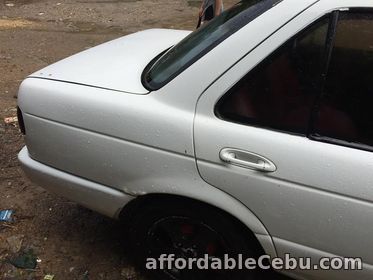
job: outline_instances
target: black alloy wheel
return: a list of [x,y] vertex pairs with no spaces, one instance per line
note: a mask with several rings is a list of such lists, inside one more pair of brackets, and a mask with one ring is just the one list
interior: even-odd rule
[[[222,211],[211,206],[187,199],[167,199],[164,201],[151,203],[137,209],[135,218],[131,224],[130,236],[133,248],[133,252],[142,268],[146,267],[147,258],[158,259],[165,254],[173,257],[169,267],[165,260],[163,270],[158,266],[156,270],[147,270],[153,278],[164,280],[236,280],[265,279],[263,272],[257,270],[209,269],[198,269],[196,263],[192,261],[192,267],[188,267],[188,259],[205,259],[204,265],[208,259],[209,264],[218,258],[224,264],[224,254],[237,260],[239,254],[242,254],[243,259],[250,257],[256,258],[264,253],[251,232],[247,231],[239,222]],[[174,259],[185,259],[187,263],[186,269],[180,269],[183,263],[175,264]]]

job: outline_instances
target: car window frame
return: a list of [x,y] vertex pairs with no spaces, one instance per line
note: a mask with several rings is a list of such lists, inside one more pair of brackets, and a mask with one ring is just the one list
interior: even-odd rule
[[[336,33],[331,34],[331,30],[335,28],[331,26],[334,24],[333,19],[335,11],[330,12],[325,14],[320,17],[289,38],[283,43],[265,57],[253,68],[248,72],[220,97],[214,106],[214,115],[221,120],[242,125],[251,127],[255,127],[287,134],[308,137],[311,115],[313,113],[313,109],[318,101],[321,95],[322,89],[322,85],[318,85],[319,88],[315,98],[315,103],[311,109],[311,113],[309,119],[306,130],[306,133],[302,133],[286,130],[278,129],[271,127],[267,126],[263,126],[253,123],[245,123],[228,119],[224,119],[219,112],[218,108],[221,102],[230,95],[231,91],[235,89],[250,72],[255,71],[256,68],[279,49],[290,42],[301,36],[305,33],[316,24],[324,19],[329,17],[329,21],[326,42],[325,41],[326,48],[325,52],[328,53],[330,47],[329,43],[330,37]],[[320,77],[324,71],[325,64],[320,73]],[[327,57],[326,56],[323,60],[324,65]]]
[[329,16],[330,18],[328,29],[327,40],[325,48],[326,55],[324,59],[324,66],[320,74],[322,78],[321,81],[314,105],[312,106],[308,124],[307,131],[305,134],[284,130],[277,129],[248,123],[244,123],[222,118],[218,111],[218,107],[221,101],[228,96],[233,89],[244,79],[249,72],[254,71],[256,67],[252,69],[243,77],[239,80],[218,99],[214,106],[214,115],[221,120],[224,121],[241,125],[248,127],[254,127],[286,134],[306,137],[310,140],[335,145],[371,152],[373,152],[373,147],[365,144],[346,141],[316,134],[312,132],[315,122],[315,118],[319,111],[320,103],[322,99],[323,91],[328,75],[328,71],[333,51],[337,28],[339,20],[339,14],[342,12],[369,12],[373,13],[373,8],[365,7],[355,7],[351,8],[346,8],[342,10],[333,10],[320,17],[292,36],[261,60],[257,65],[259,65],[275,52],[277,50],[290,41],[295,39],[315,24],[321,19]]
[[373,146],[361,143],[356,142],[352,142],[327,136],[324,136],[314,132],[313,131],[316,120],[317,115],[319,112],[319,108],[323,97],[325,84],[328,78],[328,72],[331,60],[333,54],[334,46],[339,19],[341,13],[366,13],[368,12],[373,14],[373,8],[369,8],[365,7],[357,8],[355,7],[342,10],[337,10],[333,12],[334,18],[332,23],[333,33],[330,38],[330,45],[328,50],[329,54],[326,63],[323,75],[323,83],[321,92],[319,94],[319,98],[316,103],[310,119],[309,130],[306,136],[311,140],[345,147],[371,152],[373,152]]

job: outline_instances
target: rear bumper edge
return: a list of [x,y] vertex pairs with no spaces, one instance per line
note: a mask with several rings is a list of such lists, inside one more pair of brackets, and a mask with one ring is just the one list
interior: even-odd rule
[[25,147],[18,153],[18,158],[25,173],[31,180],[47,190],[67,198],[72,201],[74,201],[81,205],[105,215],[113,218],[117,218],[122,208],[135,197],[129,195],[109,187],[81,178],[43,164],[31,158],[26,147]]

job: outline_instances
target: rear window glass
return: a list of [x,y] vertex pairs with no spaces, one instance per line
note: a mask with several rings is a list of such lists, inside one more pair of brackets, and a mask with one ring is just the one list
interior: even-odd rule
[[149,64],[146,68],[142,77],[144,86],[150,90],[156,90],[162,87],[204,55],[224,40],[244,26],[283,0],[246,0],[239,2],[208,23],[203,26],[199,29],[193,32],[179,43],[169,50],[159,58]]

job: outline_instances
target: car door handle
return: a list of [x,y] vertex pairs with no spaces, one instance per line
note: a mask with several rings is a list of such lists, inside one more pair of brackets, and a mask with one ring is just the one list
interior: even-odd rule
[[274,172],[277,168],[273,162],[260,155],[250,152],[232,148],[225,148],[220,151],[220,159],[225,162],[230,164],[263,172]]

